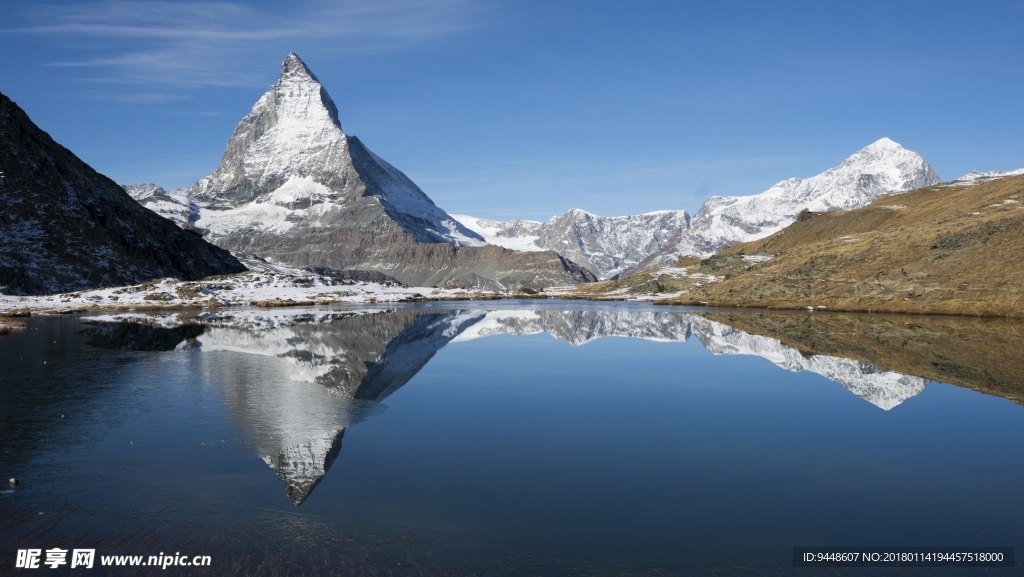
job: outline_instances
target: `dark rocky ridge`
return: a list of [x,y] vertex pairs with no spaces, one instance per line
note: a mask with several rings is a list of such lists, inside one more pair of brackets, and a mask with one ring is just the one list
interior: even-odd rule
[[94,170],[36,126],[14,102],[0,93],[0,223],[0,292],[12,294],[46,294],[137,283],[155,278],[170,277],[192,280],[212,275],[244,272],[246,268],[227,252],[178,227],[172,222],[140,206],[120,186]]

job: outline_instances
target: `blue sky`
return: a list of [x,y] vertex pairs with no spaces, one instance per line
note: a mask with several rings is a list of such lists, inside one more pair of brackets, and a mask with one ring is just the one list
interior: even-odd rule
[[288,51],[299,53],[338,103],[343,128],[415,180],[444,210],[486,217],[543,219],[576,206],[604,216],[683,208],[694,212],[707,196],[754,194],[785,178],[815,175],[884,135],[923,155],[944,180],[972,170],[1008,170],[1024,167],[1024,67],[1019,63],[1024,51],[1024,3],[1005,1],[950,2],[901,0],[844,2],[512,0],[193,2],[111,1],[15,2],[3,1],[1,91],[23,107],[37,124],[95,168],[121,183],[155,182],[169,188],[185,186],[214,170],[234,126],[275,80]]

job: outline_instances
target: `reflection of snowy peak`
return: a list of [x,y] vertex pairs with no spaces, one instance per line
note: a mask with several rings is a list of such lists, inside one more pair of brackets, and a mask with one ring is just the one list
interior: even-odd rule
[[637,310],[585,310],[583,311],[545,311],[542,315],[542,323],[545,331],[553,336],[567,341],[575,345],[581,345],[598,338],[613,336],[635,338],[657,341],[686,341],[690,335],[690,323],[687,315],[665,311]]
[[[285,481],[286,493],[296,506],[307,498],[338,456],[344,430],[382,409],[378,402],[408,382],[441,348],[481,315],[468,313],[400,310],[309,314],[289,317],[280,313],[231,315],[217,320],[192,342],[190,348],[220,355],[216,364],[220,377],[216,381],[226,383],[224,394],[235,420],[268,465]],[[251,374],[253,365],[262,367],[258,378]],[[253,362],[253,355],[267,359],[259,364]]]
[[322,436],[308,439],[306,442],[282,448],[276,455],[267,455],[263,457],[264,462],[273,469],[285,482],[287,496],[296,506],[301,504],[311,493],[327,472],[340,451],[344,428],[336,431],[325,431]]
[[752,335],[700,316],[657,308],[616,305],[608,307],[590,306],[576,310],[553,307],[452,310],[425,308],[294,313],[286,311],[219,311],[203,314],[204,325],[170,323],[170,316],[145,318],[137,314],[95,318],[86,332],[88,345],[117,350],[178,350],[185,354],[202,354],[202,382],[217,384],[237,428],[263,459],[284,480],[288,498],[297,505],[307,498],[337,458],[344,430],[383,409],[379,402],[406,384],[449,342],[461,342],[497,335],[547,334],[579,346],[598,338],[615,336],[681,343],[694,334],[712,355],[757,355],[789,371],[810,371],[840,383],[847,389],[886,411],[924,390],[927,380],[881,369],[869,363],[826,355],[806,356],[774,339]]
[[576,345],[581,345],[599,338],[612,336],[636,338],[658,341],[684,341],[690,336],[688,315],[665,311],[637,310],[527,310],[512,309],[487,312],[484,317],[461,334],[455,341],[465,341],[499,334],[518,335],[544,333]]
[[821,375],[839,383],[858,396],[887,411],[897,406],[909,398],[921,394],[929,380],[891,371],[887,371],[869,363],[838,357],[823,355],[815,355],[807,359],[807,370]]
[[889,410],[924,390],[928,380],[881,369],[867,362],[825,355],[804,356],[797,350],[771,338],[749,334],[734,328],[691,314],[655,310],[614,308],[609,310],[528,310],[514,309],[490,311],[453,341],[464,341],[500,334],[519,335],[543,332],[576,345],[581,345],[602,337],[626,337],[668,342],[688,340],[694,334],[709,352],[716,355],[757,355],[786,370],[813,372],[839,383],[852,392],[884,410]]
[[272,315],[245,315],[210,321],[203,333],[188,346],[208,352],[225,351],[280,359],[289,365],[287,380],[320,384],[336,396],[378,401],[403,385],[441,348],[482,315],[441,311],[396,310],[392,311],[367,311],[306,314],[291,318]]
[[[375,404],[404,385],[448,342],[463,342],[495,335],[524,335],[544,333],[579,346],[602,337],[629,337],[664,342],[684,342],[694,335],[713,355],[751,355],[761,357],[786,370],[816,372],[887,411],[923,390],[928,380],[882,369],[867,362],[827,355],[807,355],[772,338],[750,334],[701,316],[653,307],[616,305],[568,310],[559,307],[511,308],[486,310],[403,309],[293,314],[286,311],[238,311],[213,313],[202,328],[188,325],[158,329],[159,319],[149,319],[150,326],[122,322],[105,324],[90,331],[90,345],[121,350],[143,347],[147,350],[186,350],[221,351],[266,357],[281,374],[274,378],[279,383],[316,383],[315,389],[328,397],[355,402],[341,422],[345,427],[372,413]],[[140,320],[138,314],[121,316]],[[97,318],[118,320],[118,316]]]
[[710,353],[717,355],[752,355],[764,358],[776,365],[791,371],[809,371],[838,382],[856,395],[885,410],[890,410],[907,399],[922,393],[929,380],[882,369],[866,362],[824,355],[803,356],[799,351],[772,338],[749,334],[723,324],[717,323],[698,316],[692,316],[693,332]]

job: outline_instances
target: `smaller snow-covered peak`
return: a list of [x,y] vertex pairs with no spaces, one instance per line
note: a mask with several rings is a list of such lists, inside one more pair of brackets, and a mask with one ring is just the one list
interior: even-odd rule
[[596,215],[585,210],[577,208],[571,208],[565,213],[567,216],[578,217],[592,217]]
[[738,197],[714,197],[706,202],[694,218],[693,231],[684,236],[676,250],[677,254],[692,254],[707,256],[726,246],[765,237],[791,224],[802,209],[820,212],[851,209],[866,205],[879,197],[939,183],[939,177],[918,153],[908,150],[889,138],[881,138],[849,156],[838,165],[815,176],[785,180],[757,195]]
[[891,139],[884,137],[851,155],[834,168],[818,176],[830,174],[837,176],[844,175],[859,178],[861,174],[873,175],[887,182],[881,186],[893,192],[899,192],[939,182],[939,178],[921,155],[904,147]]
[[903,150],[903,147],[898,143],[887,137],[882,137],[864,148],[865,151],[869,150],[880,151]]
[[897,169],[910,164],[923,164],[923,159],[916,153],[905,148],[898,143],[885,136],[854,153],[845,159],[836,167],[830,170],[836,173],[855,171],[874,172]]
[[159,196],[166,195],[167,191],[161,186],[151,183],[142,183],[138,184],[120,185],[132,198],[141,203],[147,199]]

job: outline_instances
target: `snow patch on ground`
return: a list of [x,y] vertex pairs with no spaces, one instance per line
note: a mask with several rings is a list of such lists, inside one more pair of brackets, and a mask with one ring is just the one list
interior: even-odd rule
[[339,280],[310,273],[290,274],[284,266],[275,271],[275,265],[268,263],[266,269],[196,281],[184,281],[168,278],[135,285],[39,296],[0,295],[0,315],[27,312],[46,314],[98,311],[148,309],[213,308],[228,306],[258,306],[273,307],[308,304],[396,302],[423,299],[451,299],[495,296],[490,291],[411,287]]

